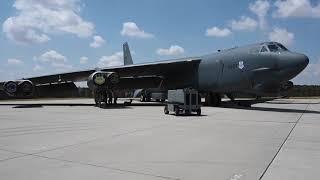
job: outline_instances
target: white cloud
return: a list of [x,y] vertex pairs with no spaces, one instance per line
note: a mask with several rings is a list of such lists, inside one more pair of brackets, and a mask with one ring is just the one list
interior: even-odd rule
[[61,54],[53,50],[50,50],[44,53],[39,57],[36,59],[39,60],[41,62],[48,62],[53,64],[54,63],[58,64],[61,63],[65,63],[67,60],[67,58]]
[[49,50],[38,57],[34,57],[34,60],[39,63],[43,63],[41,64],[44,65],[48,64],[54,68],[55,68],[56,71],[63,71],[70,70],[74,67],[72,65],[68,64],[67,65],[68,60],[65,56],[53,50]]
[[9,65],[22,65],[23,63],[24,62],[18,59],[8,59],[7,62]]
[[33,71],[40,71],[44,70],[43,66],[41,66],[37,64],[36,64],[33,69]]
[[123,65],[123,53],[121,52],[117,52],[112,55],[110,56],[102,56],[99,60],[98,65],[99,67],[103,67],[118,66]]
[[314,6],[313,7],[310,1],[311,0],[277,0],[274,5],[278,8],[277,9],[274,13],[274,16],[277,17],[285,18],[288,17],[309,17],[320,18],[320,5],[319,1],[318,4]]
[[293,44],[294,40],[294,34],[290,32],[289,32],[285,29],[279,28],[275,27],[277,28],[274,28],[272,32],[269,33],[269,40],[279,42],[287,46],[289,46]]
[[90,47],[97,48],[102,46],[105,42],[105,40],[100,36],[95,36],[93,37],[93,41],[94,42],[90,43]]
[[80,59],[80,64],[87,64],[88,62],[88,57],[82,56]]
[[261,29],[263,29],[265,28],[267,23],[266,22],[265,16],[266,16],[270,8],[270,3],[266,0],[258,0],[253,3],[250,3],[249,6],[250,11],[257,15],[259,20],[259,25]]
[[206,30],[206,36],[213,37],[225,37],[231,35],[232,32],[227,28],[225,28],[221,29],[217,27],[213,27]]
[[49,41],[50,39],[49,35],[53,34],[66,33],[74,34],[80,37],[87,37],[91,36],[94,32],[94,24],[86,21],[81,18],[79,14],[81,9],[79,4],[80,0],[16,0],[13,6],[17,11],[15,16],[9,17],[3,24],[3,31],[9,39],[14,41],[18,43],[26,44],[33,43],[43,43]]
[[181,47],[177,45],[171,45],[170,48],[166,49],[160,48],[156,51],[158,55],[162,55],[171,56],[179,55],[184,53],[184,48]]
[[243,16],[238,21],[234,20],[231,21],[230,25],[233,30],[248,31],[252,31],[256,29],[258,25],[257,21],[249,17]]
[[148,33],[141,29],[135,24],[137,23],[131,22],[125,22],[124,24],[123,22],[123,27],[121,31],[121,35],[124,36],[134,37],[141,38],[150,38],[154,37],[154,35],[150,33]]

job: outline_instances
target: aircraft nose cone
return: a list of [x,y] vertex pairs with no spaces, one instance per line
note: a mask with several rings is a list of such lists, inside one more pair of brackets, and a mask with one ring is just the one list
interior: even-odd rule
[[302,69],[302,70],[308,65],[309,61],[309,59],[306,55],[302,54],[298,54],[297,56],[296,54],[295,61],[294,59],[296,65],[298,69]]
[[308,64],[309,63],[309,59],[306,55],[302,54],[294,53],[287,53],[289,54],[284,54],[284,55],[280,57],[280,61],[279,62],[280,66],[285,69],[294,69],[299,70],[299,71],[304,69]]
[[299,73],[305,69],[309,62],[309,58],[305,55],[303,54],[293,53],[290,53],[286,54],[282,54],[284,55],[280,57],[279,62],[279,66],[281,70],[280,77],[281,78],[287,80],[289,80],[293,78],[299,74]]
[[309,63],[309,58],[305,55],[304,54],[303,65],[306,67]]

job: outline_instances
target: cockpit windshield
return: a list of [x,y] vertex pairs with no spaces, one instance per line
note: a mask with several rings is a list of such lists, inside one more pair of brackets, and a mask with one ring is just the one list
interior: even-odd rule
[[268,50],[269,48],[270,52],[276,52],[281,51],[281,48],[274,44],[270,44],[272,45],[268,45]]
[[270,51],[271,52],[275,52],[288,51],[288,49],[286,47],[279,43],[274,43],[270,44],[267,46]]
[[263,44],[260,50],[260,53],[269,52],[276,52],[289,51],[286,47],[279,43],[275,42],[273,42],[269,43]]
[[289,50],[286,48],[286,47],[279,43],[276,43],[282,50],[287,51]]

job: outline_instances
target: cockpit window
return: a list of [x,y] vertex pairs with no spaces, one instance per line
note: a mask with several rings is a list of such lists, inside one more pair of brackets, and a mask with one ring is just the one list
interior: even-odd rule
[[268,49],[264,46],[262,47],[260,52],[268,52]]
[[285,51],[289,51],[288,50],[286,47],[279,43],[276,44],[283,50]]
[[271,52],[277,52],[281,51],[281,48],[274,44],[270,44],[272,45],[268,45],[268,47]]

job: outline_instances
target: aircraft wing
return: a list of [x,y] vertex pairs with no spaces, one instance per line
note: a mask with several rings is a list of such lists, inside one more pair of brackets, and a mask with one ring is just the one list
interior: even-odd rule
[[[188,75],[193,74],[195,70],[195,67],[197,67],[201,60],[200,58],[185,58],[173,60],[156,62],[150,63],[121,66],[104,68],[98,69],[101,71],[114,72],[118,73],[120,77],[123,82],[132,82],[135,80],[143,82],[145,79],[148,80],[155,78],[175,79],[179,76],[182,77]],[[63,73],[48,75],[41,76],[28,78],[23,78],[23,79],[32,81],[36,85],[59,82],[65,82],[70,81],[75,82],[82,81],[86,81],[89,76],[97,70],[91,69],[89,70]]]

